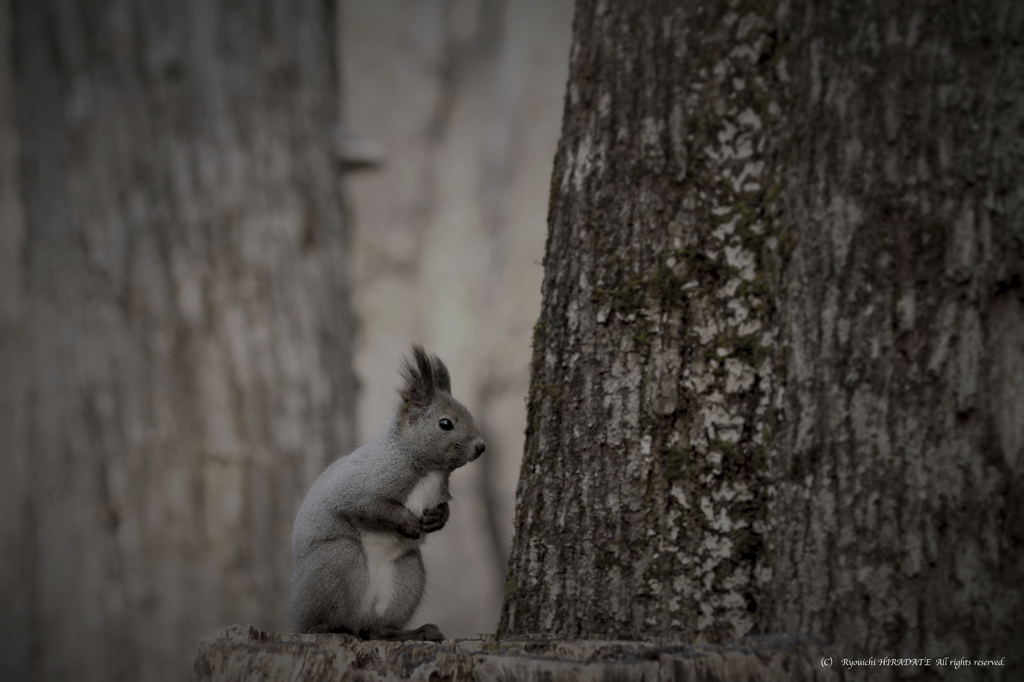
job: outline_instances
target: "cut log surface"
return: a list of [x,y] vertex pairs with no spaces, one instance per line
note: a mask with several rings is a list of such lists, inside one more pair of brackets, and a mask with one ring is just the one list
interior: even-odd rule
[[593,680],[640,681],[699,680],[707,682],[742,680],[746,682],[795,680],[808,682],[840,679],[834,648],[815,638],[781,635],[734,638],[722,632],[625,633],[571,637],[524,635],[497,640],[492,634],[438,643],[364,641],[341,635],[282,634],[264,632],[248,625],[233,625],[201,641],[191,677],[194,682],[240,682],[249,680],[302,682],[412,680],[543,680],[552,682]]

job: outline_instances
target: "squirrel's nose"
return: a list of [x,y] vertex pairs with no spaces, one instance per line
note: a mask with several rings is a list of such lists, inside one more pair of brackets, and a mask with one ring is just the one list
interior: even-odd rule
[[472,459],[476,459],[483,453],[486,448],[486,443],[482,440],[478,440],[474,445],[474,454]]

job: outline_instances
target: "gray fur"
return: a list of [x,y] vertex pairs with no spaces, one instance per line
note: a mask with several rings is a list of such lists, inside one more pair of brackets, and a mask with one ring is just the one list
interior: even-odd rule
[[[431,624],[415,630],[403,630],[421,600],[426,577],[419,547],[427,534],[441,529],[448,518],[449,473],[481,455],[485,444],[469,411],[451,396],[449,372],[438,356],[428,356],[421,346],[413,346],[412,358],[404,360],[401,400],[395,415],[371,441],[332,463],[315,481],[296,516],[292,534],[291,616],[297,632],[341,632],[372,639],[442,639],[440,631]],[[450,431],[440,428],[442,418],[452,422]]]

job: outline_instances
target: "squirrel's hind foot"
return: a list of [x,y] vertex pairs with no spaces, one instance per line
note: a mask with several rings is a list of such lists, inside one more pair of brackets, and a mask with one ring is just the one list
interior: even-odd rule
[[414,630],[390,630],[384,631],[371,635],[370,639],[375,639],[391,641],[425,641],[440,642],[445,640],[444,636],[436,625],[432,624],[426,624]]
[[339,627],[333,628],[325,623],[320,624],[315,626],[306,631],[307,634],[332,634],[341,636],[348,639],[358,640],[359,639],[350,629],[343,627]]

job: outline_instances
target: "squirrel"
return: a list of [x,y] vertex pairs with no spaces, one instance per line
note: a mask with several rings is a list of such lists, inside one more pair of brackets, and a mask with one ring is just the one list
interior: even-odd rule
[[442,641],[444,637],[436,625],[428,624],[414,630],[403,630],[422,599],[426,575],[419,547],[427,535],[442,529],[449,517],[449,476],[454,470],[479,457],[486,447],[471,413],[451,395],[449,370],[437,355],[428,355],[420,345],[412,346],[412,357],[403,360],[400,402],[395,413],[371,441],[333,462],[313,483],[296,516],[291,537],[292,569],[290,601],[291,617],[297,632],[338,633],[369,639]]

